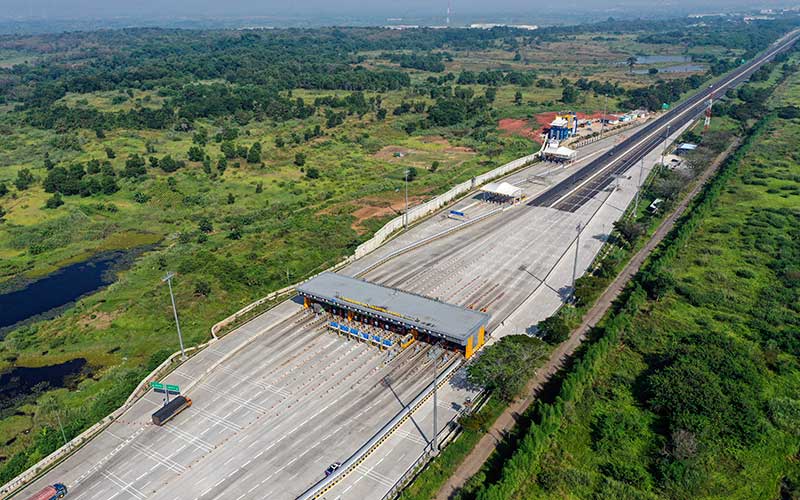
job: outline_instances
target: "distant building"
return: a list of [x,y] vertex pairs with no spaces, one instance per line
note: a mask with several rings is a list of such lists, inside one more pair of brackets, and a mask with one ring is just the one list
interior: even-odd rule
[[549,140],[562,141],[576,134],[578,126],[578,120],[576,112],[571,112],[560,115],[557,115],[550,125],[548,133]]

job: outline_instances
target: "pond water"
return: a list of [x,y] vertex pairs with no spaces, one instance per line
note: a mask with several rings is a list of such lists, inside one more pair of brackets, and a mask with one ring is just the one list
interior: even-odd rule
[[59,364],[37,367],[17,367],[7,372],[0,374],[0,409],[12,406],[15,399],[32,393],[38,385],[42,389],[60,388],[67,386],[70,380],[75,380],[84,368],[87,360],[81,357]]
[[[681,65],[678,65],[661,68],[658,67],[659,73],[682,73],[702,71],[706,69],[704,66],[696,64],[685,64]],[[636,69],[632,72],[635,74],[648,74],[650,69]]]
[[[681,55],[636,55],[637,64],[651,64],[674,63],[692,62],[691,56]],[[627,65],[627,62],[623,63]]]
[[23,283],[10,291],[0,294],[0,339],[3,331],[14,325],[30,319],[54,317],[65,308],[83,296],[96,291],[114,281],[116,271],[129,267],[135,257],[141,254],[147,247],[140,247],[134,250],[105,252],[85,261],[66,266],[51,274],[32,282]]

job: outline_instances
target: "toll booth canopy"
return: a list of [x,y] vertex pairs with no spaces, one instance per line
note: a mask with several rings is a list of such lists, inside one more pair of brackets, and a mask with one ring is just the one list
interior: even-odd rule
[[485,343],[485,330],[491,315],[484,312],[469,309],[419,295],[330,272],[325,272],[299,285],[297,291],[304,299],[305,306],[310,307],[315,303],[364,316],[379,319],[390,324],[403,327],[411,331],[445,341],[462,349],[467,358]]

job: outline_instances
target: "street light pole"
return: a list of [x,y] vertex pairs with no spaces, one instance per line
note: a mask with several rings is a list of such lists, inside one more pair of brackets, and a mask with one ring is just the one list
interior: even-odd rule
[[404,229],[408,229],[408,180],[409,170],[407,169],[404,174],[405,180],[405,201],[404,222]]
[[438,359],[438,353],[433,362],[433,370],[434,374],[433,381],[434,385],[433,400],[433,424],[432,447],[432,452],[435,456],[438,450],[437,431],[438,433],[437,422],[437,408],[438,404],[437,387],[437,373],[438,369],[437,365]]
[[640,191],[642,187],[642,179],[644,163],[644,157],[642,157],[640,165],[639,175],[636,193],[634,212],[634,218],[638,212],[638,206],[640,194]]
[[186,361],[186,358],[182,336],[176,305],[172,288],[171,281],[174,276],[174,272],[168,272],[166,276],[161,280],[167,282],[169,289],[177,331],[180,345],[181,353],[181,359]]
[[661,159],[661,165],[663,168],[664,164],[664,157],[666,152],[668,137],[669,139],[670,125],[667,125],[666,132],[666,134],[664,138],[664,145],[662,150]]
[[602,138],[604,133],[606,121],[607,107],[607,96],[608,98],[607,92],[604,96],[604,108],[603,115],[601,119],[601,128],[600,137]]
[[580,235],[582,228],[580,222],[576,227],[577,234],[576,241],[576,248],[574,256],[574,263],[572,277],[572,282],[573,296],[575,292],[576,275],[577,273],[578,260],[580,240]]

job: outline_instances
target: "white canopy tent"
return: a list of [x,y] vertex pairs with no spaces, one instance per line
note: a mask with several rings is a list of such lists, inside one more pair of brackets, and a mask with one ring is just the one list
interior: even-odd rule
[[524,190],[507,182],[494,182],[485,185],[481,189],[481,191],[495,197],[511,198],[512,199],[517,200],[521,198]]

